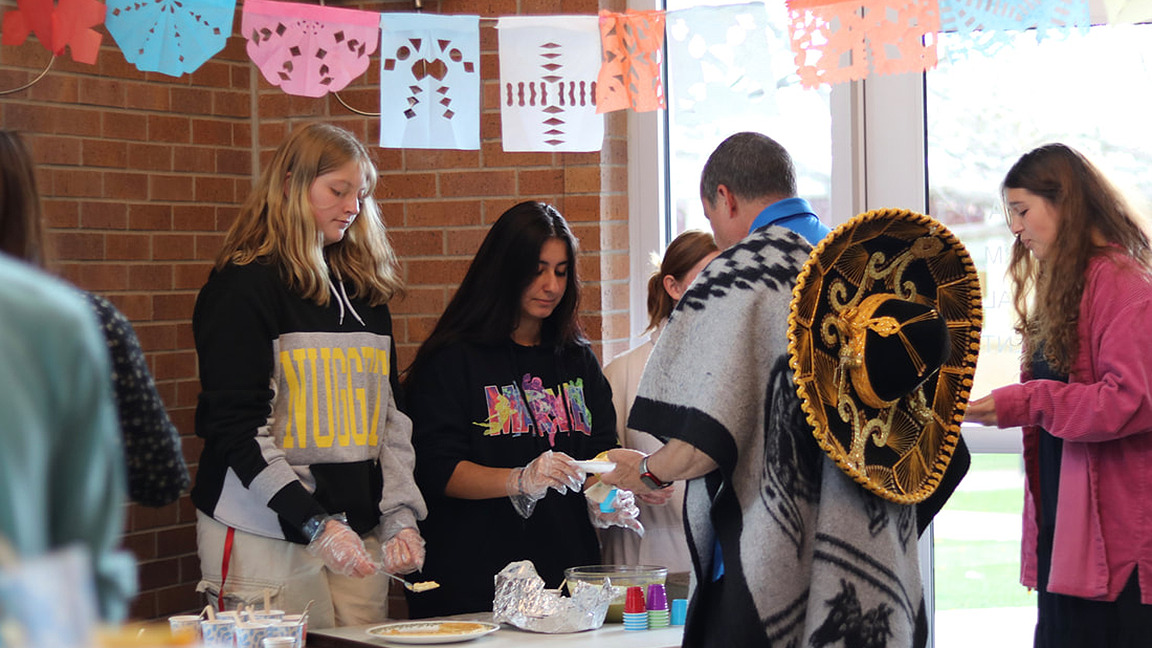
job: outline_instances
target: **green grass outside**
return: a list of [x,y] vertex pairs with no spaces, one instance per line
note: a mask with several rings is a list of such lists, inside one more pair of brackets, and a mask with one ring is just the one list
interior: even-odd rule
[[[1036,604],[1035,595],[1019,584],[1019,541],[955,539],[943,537],[936,533],[934,546],[935,568],[935,603],[938,610],[1031,606]],[[945,506],[942,515],[950,511],[982,512],[1020,515],[1022,508],[1022,487],[991,490],[974,490],[963,482]],[[972,466],[965,480],[972,484],[978,483],[980,472],[1020,471],[1020,456],[1010,454],[977,454],[972,456]]]

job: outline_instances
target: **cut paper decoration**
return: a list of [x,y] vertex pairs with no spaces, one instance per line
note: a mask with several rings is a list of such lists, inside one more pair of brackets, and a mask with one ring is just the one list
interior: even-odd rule
[[597,16],[517,16],[499,18],[497,25],[499,37],[500,93],[503,149],[512,152],[535,151],[587,152],[600,150],[603,143],[603,116],[596,112],[595,88],[600,58],[600,42]]
[[669,101],[678,125],[693,126],[723,120],[728,117],[755,111],[773,112],[775,85],[768,53],[770,49],[767,34],[767,14],[762,2],[723,6],[705,6],[667,12]]
[[193,72],[222,49],[232,31],[236,0],[109,0],[106,27],[124,54],[125,59],[142,71],[157,72],[176,77]]
[[1108,24],[1137,23],[1152,21],[1152,0],[1104,0],[1104,5]]
[[600,11],[599,23],[602,51],[602,62],[599,72],[596,93],[597,112],[603,113],[630,108],[640,113],[665,108],[664,88],[661,81],[662,55],[664,40],[665,13],[661,11],[629,11],[624,14],[606,11]]
[[66,46],[71,50],[72,59],[80,63],[95,64],[103,35],[92,28],[103,23],[105,16],[105,5],[95,0],[60,0],[58,5],[52,0],[17,0],[17,9],[4,12],[0,45],[22,45],[30,33],[35,33],[43,46],[55,56],[62,56]]
[[1026,2],[1010,0],[939,0],[940,32],[954,32],[960,39],[949,39],[959,45],[948,48],[948,56],[953,59],[965,58],[967,54],[976,52],[988,58],[1015,42],[1018,35],[1026,30],[1034,29],[1037,40],[1056,34],[1067,33],[1070,28],[1078,26],[1083,30],[1090,26],[1089,4],[1081,0],[1033,0]]
[[476,150],[480,148],[480,95],[479,16],[384,13],[380,15],[381,40],[380,111],[380,146],[387,148],[426,148]]
[[805,88],[813,88],[823,83],[832,84],[863,79],[871,70],[879,74],[927,71],[937,65],[937,44],[940,20],[937,0],[787,0],[790,18],[789,33],[801,83]]
[[247,41],[247,53],[267,81],[289,94],[316,97],[341,90],[367,70],[379,40],[379,13],[332,7],[261,0],[244,0],[241,31]]

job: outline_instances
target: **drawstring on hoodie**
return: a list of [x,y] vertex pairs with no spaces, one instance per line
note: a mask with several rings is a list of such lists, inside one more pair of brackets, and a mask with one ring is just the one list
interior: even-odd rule
[[335,283],[339,285],[339,292],[337,292],[336,287],[330,283],[330,288],[334,296],[339,307],[339,324],[342,325],[344,319],[345,307],[346,305],[348,310],[362,326],[367,326],[363,320],[355,310],[348,297],[343,283],[341,278],[337,275]]

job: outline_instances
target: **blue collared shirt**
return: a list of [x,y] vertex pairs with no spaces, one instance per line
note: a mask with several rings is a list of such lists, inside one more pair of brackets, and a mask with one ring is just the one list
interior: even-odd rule
[[830,228],[821,222],[812,209],[810,204],[803,198],[794,197],[778,201],[768,206],[756,217],[751,226],[749,232],[756,230],[769,225],[778,225],[789,229],[804,237],[814,247],[830,232]]

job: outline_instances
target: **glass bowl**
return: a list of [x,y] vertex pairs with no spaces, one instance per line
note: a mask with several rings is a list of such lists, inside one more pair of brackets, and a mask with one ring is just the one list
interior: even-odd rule
[[584,582],[594,585],[601,585],[606,578],[611,580],[615,595],[609,606],[605,619],[606,623],[621,623],[623,619],[623,611],[627,587],[640,586],[647,596],[647,585],[655,583],[664,584],[667,574],[666,567],[648,565],[591,565],[567,568],[564,576],[569,583]]

